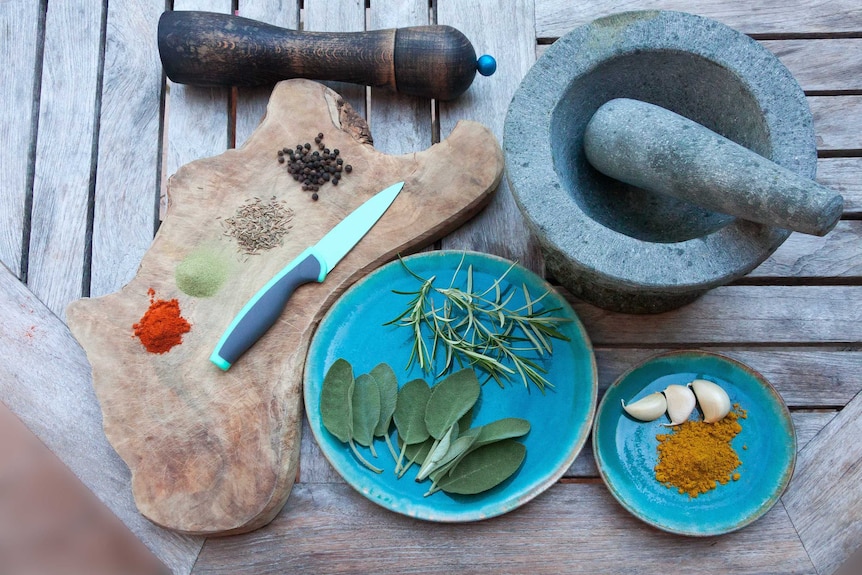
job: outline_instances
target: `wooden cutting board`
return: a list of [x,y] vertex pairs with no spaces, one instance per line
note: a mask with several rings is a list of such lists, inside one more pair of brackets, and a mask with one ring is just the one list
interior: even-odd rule
[[[322,315],[352,283],[397,255],[415,251],[450,232],[482,208],[500,181],[504,161],[494,134],[480,124],[461,121],[444,141],[420,153],[391,157],[373,149],[366,123],[334,92],[319,83],[295,79],[276,85],[262,123],[242,148],[184,165],[168,181],[168,212],[134,279],[116,294],[73,302],[67,309],[68,325],[88,356],[108,439],[131,469],[133,494],[140,512],[155,523],[184,533],[213,535],[246,532],[267,524],[284,505],[295,479],[299,457],[303,367],[309,342]],[[285,265],[374,193],[402,179],[406,186],[387,212],[321,284],[307,284],[297,289],[276,325],[226,373],[207,359],[224,330],[246,301]],[[225,234],[224,221],[256,196],[266,203],[274,199],[293,211],[292,226],[282,245],[254,255],[242,254],[235,239]],[[325,143],[354,167],[337,186],[324,185],[316,202],[277,160],[277,150],[312,141],[322,131]],[[150,306],[150,289],[156,299],[177,299],[182,316],[192,325],[180,344],[163,353],[149,353],[132,331]],[[179,288],[174,274],[181,263],[201,252],[227,272],[226,278],[212,297],[192,297]]]

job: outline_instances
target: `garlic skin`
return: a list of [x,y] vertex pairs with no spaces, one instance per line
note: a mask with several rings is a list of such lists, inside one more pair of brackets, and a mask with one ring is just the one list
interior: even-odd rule
[[668,426],[675,426],[687,421],[695,407],[696,401],[695,395],[688,386],[673,384],[667,387],[663,392],[666,398],[667,404],[667,413],[672,423],[664,425]]
[[660,392],[655,392],[635,402],[628,405],[621,399],[621,403],[623,408],[630,416],[641,421],[647,422],[652,421],[662,416],[667,409],[667,402],[665,396]]
[[730,412],[731,406],[729,397],[725,390],[713,382],[701,379],[695,379],[689,385],[693,391],[699,404],[704,416],[704,422],[709,423],[714,423],[721,420]]

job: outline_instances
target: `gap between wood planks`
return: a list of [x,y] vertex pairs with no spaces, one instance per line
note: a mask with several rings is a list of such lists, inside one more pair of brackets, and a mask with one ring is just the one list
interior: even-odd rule
[[31,112],[31,139],[28,151],[26,182],[26,192],[24,200],[24,217],[19,268],[19,278],[23,283],[27,283],[29,259],[29,247],[31,235],[33,200],[33,192],[35,184],[35,165],[38,137],[39,116],[40,112],[42,75],[46,28],[47,0],[40,0],[40,14],[38,22],[38,35],[35,54],[33,91],[34,105]]

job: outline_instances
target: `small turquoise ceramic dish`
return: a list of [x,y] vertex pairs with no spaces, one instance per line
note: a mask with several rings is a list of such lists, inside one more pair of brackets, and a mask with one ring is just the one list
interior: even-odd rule
[[[507,417],[527,418],[532,430],[520,440],[526,447],[526,458],[514,475],[490,490],[474,495],[453,495],[440,491],[426,497],[430,481],[415,482],[418,466],[414,466],[399,480],[394,473],[394,460],[382,438],[375,441],[378,458],[373,458],[368,448],[358,447],[362,456],[384,471],[378,475],[359,463],[347,445],[339,441],[322,426],[319,404],[323,376],[337,359],[343,358],[353,366],[354,376],[367,373],[381,362],[389,364],[397,375],[399,387],[420,376],[432,385],[446,377],[423,373],[416,364],[407,370],[413,338],[411,328],[385,324],[405,310],[413,297],[394,292],[415,292],[421,285],[398,260],[385,265],[353,286],[332,306],[319,325],[311,343],[304,376],[304,400],[310,428],[324,455],[346,482],[370,500],[393,511],[416,518],[442,522],[464,522],[484,519],[511,511],[540,494],[564,474],[586,442],[595,412],[597,393],[596,366],[592,346],[583,327],[572,308],[548,283],[523,267],[516,266],[506,275],[501,287],[516,292],[510,304],[514,308],[525,304],[522,286],[526,286],[532,300],[549,291],[536,307],[559,308],[553,315],[571,320],[558,327],[570,340],[553,339],[553,353],[537,359],[555,389],[542,393],[534,386],[528,389],[519,379],[509,381],[502,387],[477,372],[484,384],[474,412],[472,427]],[[424,278],[436,277],[433,286],[448,288],[456,271],[455,286],[465,288],[467,268],[472,265],[474,290],[489,288],[513,264],[504,259],[484,254],[456,251],[437,251],[406,257],[403,261],[411,271]]]
[[[593,447],[600,474],[614,497],[629,511],[643,521],[665,531],[690,536],[713,536],[741,529],[766,513],[776,502],[788,484],[794,468],[796,456],[796,437],[789,411],[778,393],[759,373],[733,359],[704,351],[685,350],[660,355],[650,359],[621,376],[607,391],[598,408],[593,437]],[[747,412],[747,417],[739,420],[743,429],[730,443],[741,461],[739,478],[693,498],[660,484],[655,477],[654,468],[657,462],[657,434],[669,432],[667,416],[652,422],[638,422],[623,411],[620,400],[629,404],[651,393],[664,390],[670,384],[686,384],[697,378],[713,381],[727,392],[732,402]],[[698,408],[690,419],[702,419]]]

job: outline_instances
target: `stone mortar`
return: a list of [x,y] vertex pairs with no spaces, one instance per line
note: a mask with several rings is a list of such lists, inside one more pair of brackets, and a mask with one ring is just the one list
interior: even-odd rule
[[589,165],[582,146],[586,124],[601,105],[614,98],[632,98],[661,106],[688,118],[806,178],[815,178],[816,150],[812,118],[803,92],[789,71],[770,52],[746,36],[716,21],[685,13],[666,11],[616,13],[574,30],[550,46],[525,77],[510,104],[505,124],[504,147],[509,183],[521,211],[542,248],[549,272],[572,293],[602,308],[631,313],[655,313],[687,304],[709,290],[745,275],[767,258],[791,232],[703,209],[691,203],[631,186],[607,177]]

